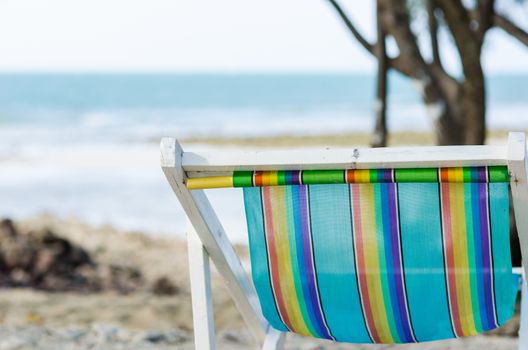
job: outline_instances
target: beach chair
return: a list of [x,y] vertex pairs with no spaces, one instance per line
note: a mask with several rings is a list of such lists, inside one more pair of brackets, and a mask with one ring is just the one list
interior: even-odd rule
[[[175,138],[164,138],[161,142],[162,169],[188,217],[188,242],[195,341],[196,349],[215,349],[215,341],[209,260],[213,261],[236,305],[259,347],[268,350],[282,348],[285,334],[289,332],[341,342],[364,343],[403,343],[439,340],[473,335],[499,327],[511,317],[522,274],[526,275],[528,264],[528,196],[525,133],[510,133],[506,145],[421,147],[361,149],[237,152],[227,150],[208,153],[185,153]],[[243,187],[250,248],[252,281],[242,265],[203,190],[222,187]],[[511,265],[509,235],[509,200],[511,193],[524,267],[515,271]],[[527,317],[528,299],[526,281],[522,278],[520,349],[528,349]]]

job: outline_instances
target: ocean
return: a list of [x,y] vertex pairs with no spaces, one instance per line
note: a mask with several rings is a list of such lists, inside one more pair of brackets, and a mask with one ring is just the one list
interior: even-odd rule
[[[0,216],[24,218],[48,212],[63,217],[75,217],[96,225],[110,224],[123,229],[182,236],[185,226],[184,215],[159,168],[158,141],[161,136],[190,137],[252,137],[266,135],[300,135],[337,133],[372,130],[375,81],[373,76],[360,74],[65,74],[0,74]],[[528,74],[494,75],[488,77],[488,127],[494,129],[528,129]],[[388,119],[390,131],[429,130],[432,126],[412,82],[396,74],[391,74]],[[235,241],[246,241],[241,194],[239,190],[213,190],[208,195],[219,210],[221,219]],[[194,144],[193,148],[208,148]]]

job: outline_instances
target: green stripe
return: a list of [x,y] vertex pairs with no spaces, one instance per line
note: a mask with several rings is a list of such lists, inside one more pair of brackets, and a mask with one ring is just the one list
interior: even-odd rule
[[341,184],[345,183],[345,170],[307,170],[302,172],[302,184]]
[[253,172],[251,171],[235,171],[233,174],[233,187],[252,187],[253,185],[252,180],[253,176]]
[[281,171],[283,170],[279,171],[278,170],[277,177],[278,185],[285,185],[286,183],[285,171]]
[[379,176],[378,175],[378,170],[374,169],[370,169],[372,170],[369,170],[369,174],[370,182],[373,183],[377,183],[378,181]]
[[296,245],[296,237],[294,212],[293,211],[295,207],[292,198],[292,186],[285,186],[285,198],[286,214],[288,242],[290,249],[290,257],[297,300],[302,314],[303,320],[311,334],[314,336],[318,336],[318,334],[311,322],[306,306],[306,301],[304,297],[303,288],[301,284]]
[[468,263],[470,282],[471,302],[472,304],[474,325],[479,333],[483,331],[483,329],[480,314],[477,277],[477,270],[475,252],[474,230],[473,221],[472,197],[471,184],[466,182],[463,189],[464,201],[464,208],[466,223],[466,231],[468,251]]
[[404,183],[407,182],[425,182],[423,183],[432,182],[438,182],[438,168],[406,168],[404,169],[395,169],[395,181]]
[[385,256],[384,237],[382,198],[381,193],[381,184],[377,183],[372,185],[374,193],[375,216],[376,234],[376,238],[378,245],[378,254],[380,269],[380,277],[382,285],[384,303],[385,305],[385,310],[391,334],[396,344],[401,342],[395,323],[389,287],[388,286],[388,274],[386,268],[387,264]]
[[489,182],[509,182],[510,179],[509,176],[508,170],[506,166],[490,166],[489,168],[488,166],[489,176]]
[[463,170],[463,179],[464,183],[468,183],[472,181],[472,177],[471,179],[472,174],[472,168],[473,170],[473,172],[476,172],[476,169],[473,168],[468,167],[464,167]]

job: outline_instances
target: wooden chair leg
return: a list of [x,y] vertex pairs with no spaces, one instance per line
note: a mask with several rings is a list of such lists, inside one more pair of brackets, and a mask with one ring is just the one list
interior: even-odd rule
[[212,299],[209,256],[192,225],[188,224],[187,240],[188,242],[188,254],[190,275],[194,333],[195,349],[200,350],[215,350],[215,336]]
[[521,295],[520,318],[519,341],[519,349],[521,350],[528,349],[528,287],[525,274],[523,272],[522,276]]
[[282,350],[284,344],[286,333],[282,332],[279,331],[273,328],[269,327],[262,349],[263,350]]

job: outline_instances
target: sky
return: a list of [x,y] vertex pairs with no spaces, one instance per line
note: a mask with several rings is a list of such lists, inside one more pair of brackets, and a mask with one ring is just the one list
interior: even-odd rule
[[[0,0],[0,71],[163,71],[186,72],[324,72],[332,71],[375,72],[375,60],[361,48],[350,35],[325,0],[45,0]],[[528,49],[497,29],[489,34],[483,57],[486,72],[528,72]],[[368,38],[374,38],[374,1],[349,0],[347,8],[351,16]],[[444,60],[449,70],[458,71],[458,61],[454,51],[444,50]],[[521,13],[520,20],[528,24],[528,13]],[[444,45],[450,42],[445,34],[441,39]]]

